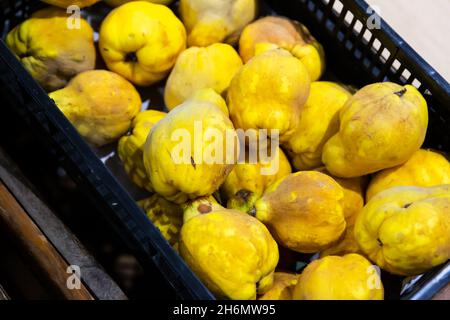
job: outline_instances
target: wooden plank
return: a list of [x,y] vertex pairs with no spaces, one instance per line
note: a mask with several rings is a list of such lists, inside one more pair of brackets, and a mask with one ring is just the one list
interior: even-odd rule
[[40,272],[37,272],[33,264],[29,261],[30,259],[24,255],[22,251],[18,249],[16,245],[14,245],[13,239],[4,232],[0,232],[0,254],[1,258],[0,267],[0,272],[4,287],[11,299],[17,298],[21,300],[50,300],[61,299],[61,296],[54,290],[50,290],[49,286]]
[[102,300],[126,300],[127,298],[123,292],[98,263],[94,257],[85,249],[78,239],[44,203],[31,189],[30,184],[8,157],[0,147],[0,179],[7,185],[9,190],[53,245],[70,265],[75,265],[80,267],[82,280],[89,289],[95,298]]
[[34,264],[36,268],[48,282],[62,297],[73,300],[92,300],[93,298],[89,292],[82,283],[78,289],[69,289],[67,285],[68,274],[67,273],[68,265],[46,238],[7,189],[4,184],[0,182],[0,224],[13,235],[17,244],[30,259]]

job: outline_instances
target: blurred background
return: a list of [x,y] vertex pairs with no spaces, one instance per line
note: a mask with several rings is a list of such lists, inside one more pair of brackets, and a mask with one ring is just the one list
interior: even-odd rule
[[450,1],[448,0],[386,0],[365,0],[372,6],[376,6],[379,8],[381,17],[398,33],[433,67],[450,83],[450,65],[449,60],[450,44],[449,40],[450,26]]

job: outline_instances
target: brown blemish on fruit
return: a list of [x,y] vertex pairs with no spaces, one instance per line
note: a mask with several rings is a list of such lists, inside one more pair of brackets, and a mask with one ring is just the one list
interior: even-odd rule
[[208,213],[212,211],[212,206],[207,204],[200,204],[197,208],[197,209],[199,213],[204,214]]

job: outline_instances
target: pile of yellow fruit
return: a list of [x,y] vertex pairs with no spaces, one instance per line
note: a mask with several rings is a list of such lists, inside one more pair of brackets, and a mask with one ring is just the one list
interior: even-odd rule
[[[118,154],[132,182],[153,194],[139,203],[164,236],[203,282],[218,298],[241,299],[383,299],[384,291],[378,267],[390,273],[405,276],[417,275],[450,259],[450,162],[438,152],[421,148],[427,131],[428,113],[426,101],[414,87],[387,82],[370,84],[354,92],[344,85],[320,80],[325,68],[324,49],[301,23],[279,16],[257,17],[257,0],[180,0],[177,15],[167,6],[171,0],[136,1],[106,0],[113,8],[101,24],[98,43],[94,43],[93,30],[82,17],[77,28],[69,28],[65,8],[72,3],[84,8],[98,1],[46,0],[52,7],[41,10],[13,29],[7,36],[7,44],[84,138],[95,147],[118,142]],[[198,155],[217,146],[211,138],[195,142],[186,162],[178,163],[171,152],[177,145],[176,134],[185,132],[194,136],[199,121],[202,125],[200,134],[234,132],[238,129],[267,129],[270,135],[257,148],[271,148],[272,132],[276,132],[280,146],[275,146],[271,160],[245,158],[237,164],[237,154],[223,143],[218,150],[231,162],[211,163],[199,161]],[[135,87],[151,86],[165,78],[164,94],[166,112],[151,110],[141,111],[141,98]],[[280,268],[279,246],[298,253],[320,253],[299,275]],[[96,47],[109,70],[95,70]],[[278,170],[267,175],[261,172],[277,161]],[[244,142],[240,151],[253,148]]]

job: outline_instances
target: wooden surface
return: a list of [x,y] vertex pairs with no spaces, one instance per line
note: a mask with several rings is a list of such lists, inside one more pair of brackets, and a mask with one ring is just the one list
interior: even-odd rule
[[395,31],[401,36],[434,68],[450,83],[450,43],[449,39],[450,29],[450,0],[365,0],[371,5],[378,6],[380,10],[380,14]]
[[20,204],[49,241],[57,250],[69,265],[75,265],[80,267],[82,280],[86,285],[95,298],[102,300],[123,300],[128,299],[118,286],[103,269],[92,255],[87,251],[76,237],[36,195],[30,188],[29,184],[18,169],[0,147],[0,182],[3,181],[8,187],[9,192],[17,199]]
[[0,182],[0,224],[4,231],[13,235],[17,246],[22,250],[26,256],[30,258],[30,262],[34,264],[44,279],[63,297],[67,299],[78,300],[89,300],[94,299],[86,288],[82,283],[79,289],[69,289],[67,285],[67,279],[69,275],[66,273],[68,265],[44,236],[11,194],[2,182]]

